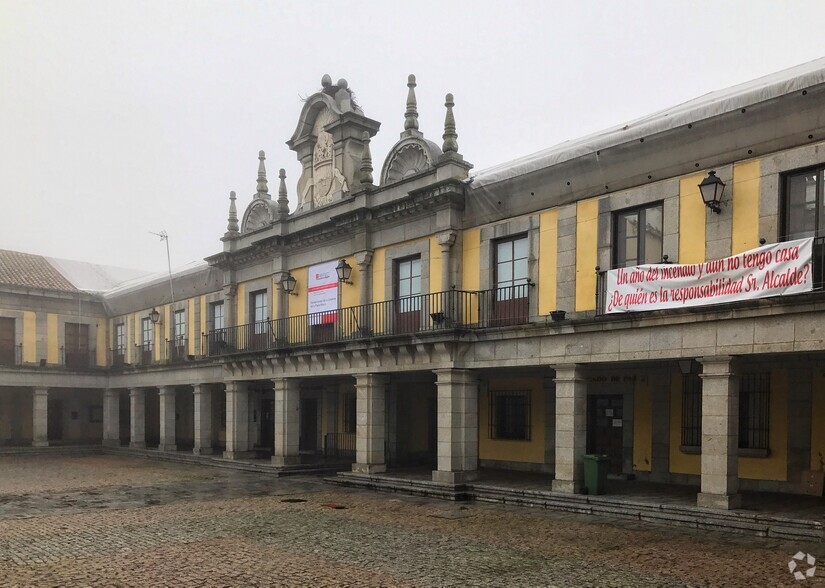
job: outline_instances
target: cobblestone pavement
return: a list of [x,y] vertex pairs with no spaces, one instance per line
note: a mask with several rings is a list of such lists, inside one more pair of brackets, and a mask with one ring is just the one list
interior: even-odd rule
[[796,583],[788,571],[789,556],[802,549],[825,561],[825,545],[793,543],[523,508],[457,503],[329,487],[316,478],[281,478],[195,466],[154,462],[126,456],[33,456],[0,458],[0,585],[5,586],[700,586],[825,586],[825,565],[819,577]]

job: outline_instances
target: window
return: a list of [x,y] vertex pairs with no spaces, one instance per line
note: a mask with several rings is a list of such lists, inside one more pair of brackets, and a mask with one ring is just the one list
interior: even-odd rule
[[528,236],[520,236],[496,242],[495,251],[495,276],[496,286],[498,290],[498,300],[508,300],[512,298],[521,298],[526,296],[526,288],[529,281],[528,274]]
[[821,167],[816,169],[790,174],[785,177],[785,194],[783,212],[783,237],[788,240],[819,236],[825,232],[825,196],[823,192],[823,175],[825,168]]
[[653,264],[662,262],[663,250],[662,242],[663,232],[663,205],[659,203],[654,205],[615,213],[614,218],[614,267],[618,268],[646,264]]
[[185,310],[176,310],[173,315],[173,328],[172,337],[175,343],[175,346],[179,347],[184,345],[186,341],[186,321]]
[[267,291],[264,290],[250,293],[250,320],[254,325],[254,334],[262,334],[266,332],[267,324],[269,318],[268,314],[267,295]]
[[115,351],[117,355],[122,356],[125,354],[126,344],[126,331],[124,323],[120,323],[115,325]]
[[225,328],[224,311],[224,302],[222,301],[220,302],[216,302],[211,305],[211,321],[213,330],[220,330]]
[[701,443],[702,429],[701,430],[702,420],[702,393],[701,380],[698,374],[692,373],[682,375],[682,411],[681,434],[681,446],[686,447],[700,447]]
[[153,347],[154,333],[154,326],[150,318],[143,318],[141,322],[142,344],[142,351],[146,352],[148,351],[152,351]]
[[489,420],[489,438],[507,440],[530,440],[530,391],[490,391]]
[[399,312],[408,312],[420,310],[421,301],[418,297],[421,293],[421,261],[420,256],[416,256],[399,260],[396,263],[396,296],[400,301],[399,303],[400,307]]
[[746,374],[741,376],[740,381],[739,416],[739,449],[769,450],[769,423],[770,377],[769,372],[759,374]]
[[347,393],[344,397],[344,433],[356,433],[356,415],[357,405],[356,394],[352,393]]

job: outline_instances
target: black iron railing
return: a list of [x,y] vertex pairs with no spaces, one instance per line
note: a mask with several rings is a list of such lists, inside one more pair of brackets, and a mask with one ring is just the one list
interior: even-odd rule
[[324,456],[328,458],[349,458],[354,459],[356,455],[356,434],[354,433],[327,433],[324,438]]
[[111,366],[117,368],[123,367],[126,363],[126,357],[125,348],[118,348],[109,350],[109,355],[111,359]]
[[156,363],[154,353],[154,342],[147,342],[135,345],[135,354],[133,360],[133,364],[144,366]]
[[255,352],[301,346],[319,345],[385,336],[424,333],[455,329],[474,329],[517,325],[529,322],[529,298],[531,283],[483,291],[454,290],[415,296],[274,320],[263,321],[215,330],[203,335],[203,355],[216,356],[242,352]]
[[175,337],[175,338],[165,340],[165,348],[166,352],[165,356],[167,362],[172,363],[182,362],[191,359],[188,352],[188,338],[184,337]]
[[87,369],[96,367],[97,363],[97,355],[96,350],[75,349],[60,347],[60,365],[67,368],[74,369]]

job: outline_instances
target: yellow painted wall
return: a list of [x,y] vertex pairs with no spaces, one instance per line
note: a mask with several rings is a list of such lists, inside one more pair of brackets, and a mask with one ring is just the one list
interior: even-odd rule
[[595,310],[596,280],[595,268],[597,263],[598,229],[598,198],[577,202],[576,256],[576,278],[575,282],[576,294],[576,311]]
[[538,315],[546,315],[556,309],[557,279],[557,250],[558,228],[558,210],[545,211],[540,216],[539,253],[538,268]]
[[821,372],[815,372],[813,377],[812,388],[811,433],[811,462],[810,469],[816,471],[825,469],[825,375]]
[[47,316],[47,363],[52,364],[56,364],[59,362],[58,319],[58,314],[49,313]]
[[380,248],[374,251],[372,263],[372,285],[373,289],[372,296],[372,302],[381,302],[385,300],[385,273],[386,253],[385,248]]
[[788,384],[787,369],[774,369],[771,374],[770,383],[770,436],[769,443],[770,455],[766,458],[739,457],[739,477],[749,479],[783,481],[787,480],[788,411]]
[[[461,270],[462,274],[462,289],[466,291],[479,291],[480,283],[480,229],[477,228],[465,230],[462,237],[463,253]],[[465,305],[464,311],[467,316],[463,317],[465,323],[474,323],[478,321],[478,308],[476,304]]]
[[[246,285],[242,283],[237,284],[236,297],[236,316],[235,325],[240,325],[247,324],[246,303],[247,294],[246,289]],[[293,271],[293,276],[297,277]],[[299,289],[296,285],[296,291]],[[305,280],[303,284],[305,288]],[[301,284],[300,280],[298,283]]]
[[445,288],[442,282],[442,258],[441,247],[438,243],[437,237],[434,236],[430,238],[429,256],[429,279],[430,293],[441,292],[449,288]]
[[533,463],[544,463],[544,435],[545,431],[544,404],[545,400],[540,379],[516,378],[505,380],[494,379],[489,382],[489,390],[530,390],[531,417],[530,422],[532,438],[528,441],[489,439],[489,412],[490,396],[487,390],[483,390],[479,396],[479,458],[483,459]]
[[[271,318],[275,319],[279,317],[278,310],[279,312],[279,286],[276,282],[274,275],[271,280],[270,290],[271,294]],[[206,307],[202,301],[202,312],[205,312]]]
[[633,470],[650,472],[652,468],[652,391],[648,378],[641,382],[641,378],[636,383],[633,402],[634,406],[633,436]]
[[678,373],[672,374],[670,404],[670,428],[669,461],[671,473],[700,475],[701,466],[701,456],[697,454],[686,454],[680,451],[681,439],[682,407],[682,376]]
[[199,334],[196,328],[196,298],[191,298],[188,300],[187,311],[188,352],[187,350],[188,355],[195,355],[195,343],[199,336]]
[[133,338],[130,345],[130,352],[134,354],[133,362],[138,364],[139,358],[138,346],[142,343],[141,339],[142,335],[141,326],[141,314],[138,312],[133,314]]
[[296,280],[296,287],[294,291],[289,297],[288,308],[290,317],[303,315],[307,314],[308,310],[307,288],[308,282],[308,268],[304,267],[291,270],[292,275]]
[[98,366],[105,366],[107,361],[106,346],[106,328],[107,320],[102,318],[97,320],[96,345],[96,360]]
[[341,284],[340,289],[340,307],[345,308],[360,305],[360,283],[362,279],[359,269],[354,257],[350,256],[345,258],[346,262],[353,268],[350,279],[353,285],[345,284]]
[[22,345],[22,361],[28,363],[37,361],[36,354],[36,312],[23,311],[22,324],[22,340],[14,342]]
[[679,263],[700,263],[705,261],[706,215],[707,209],[702,200],[698,186],[707,174],[703,172],[689,176],[680,179],[679,204]]
[[[200,333],[203,334],[207,333],[207,320],[208,308],[205,296],[200,296]],[[200,351],[203,355],[205,353],[204,349],[200,349]],[[203,343],[201,337],[198,341],[201,341],[201,346]]]
[[745,163],[735,164],[733,168],[732,204],[733,208],[732,219],[732,254],[737,254],[759,246],[759,215],[760,193],[760,160],[754,160]]

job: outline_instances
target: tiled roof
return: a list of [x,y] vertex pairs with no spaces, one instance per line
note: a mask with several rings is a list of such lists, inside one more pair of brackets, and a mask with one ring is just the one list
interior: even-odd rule
[[0,249],[0,285],[8,285],[57,291],[77,292],[76,288],[42,256]]

